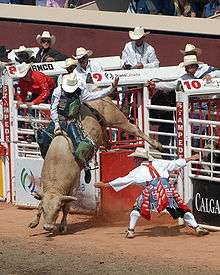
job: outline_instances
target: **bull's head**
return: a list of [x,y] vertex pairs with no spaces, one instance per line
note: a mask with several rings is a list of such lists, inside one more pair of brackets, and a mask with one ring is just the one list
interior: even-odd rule
[[38,192],[33,194],[36,199],[41,200],[41,208],[42,210],[45,223],[44,224],[44,229],[48,231],[51,231],[55,229],[55,223],[58,216],[59,212],[65,204],[77,200],[77,198],[72,196],[66,196],[58,194],[44,194],[40,192]]

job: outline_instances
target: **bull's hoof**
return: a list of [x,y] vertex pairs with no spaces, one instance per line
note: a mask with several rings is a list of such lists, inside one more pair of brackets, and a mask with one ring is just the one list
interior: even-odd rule
[[36,221],[32,221],[28,226],[28,227],[33,229],[34,228],[38,226],[36,225],[40,224]]

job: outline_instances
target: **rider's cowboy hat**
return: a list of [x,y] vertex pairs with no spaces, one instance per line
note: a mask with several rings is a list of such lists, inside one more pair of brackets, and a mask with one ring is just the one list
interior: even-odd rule
[[147,151],[143,148],[139,147],[137,147],[135,151],[127,156],[130,157],[134,157],[138,158],[138,157],[140,158],[149,159],[149,155]]
[[88,57],[92,55],[94,53],[90,50],[86,50],[85,48],[81,47],[80,47],[76,49],[76,53],[75,57],[73,54],[73,58],[77,60],[78,60],[80,59],[86,55],[88,56]]
[[180,50],[181,53],[185,55],[191,55],[189,54],[200,55],[202,52],[203,51],[199,48],[198,48],[191,44],[186,44],[185,48],[184,50]]
[[70,74],[68,74],[63,76],[62,81],[62,88],[65,92],[69,93],[73,93],[74,92],[79,88],[78,83],[77,77],[75,73],[74,72]]
[[135,27],[133,31],[129,31],[129,36],[131,40],[138,40],[150,33],[151,32],[145,32],[143,27],[141,26],[139,27]]
[[54,35],[52,35],[47,31],[43,31],[43,32],[40,36],[40,34],[37,35],[36,40],[39,45],[43,44],[41,42],[41,40],[45,38],[45,39],[49,39],[51,41],[50,43],[52,46],[55,42],[55,40],[56,40]]
[[78,61],[73,59],[74,58],[67,58],[64,63],[64,64],[60,66],[63,68],[67,68],[71,66],[79,64],[78,63]]
[[195,55],[187,55],[185,56],[184,57],[184,61],[178,65],[181,67],[185,67],[191,65],[198,64],[202,64],[204,63],[197,60],[197,56]]
[[19,53],[27,53],[30,59],[30,56],[31,58],[34,53],[31,49],[27,48],[26,47],[22,45],[23,46],[21,46],[17,49],[14,50],[14,53],[17,55],[19,55]]

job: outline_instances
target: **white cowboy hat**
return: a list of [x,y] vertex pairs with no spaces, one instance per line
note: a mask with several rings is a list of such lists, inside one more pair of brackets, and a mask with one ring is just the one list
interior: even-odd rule
[[76,91],[79,86],[78,87],[78,82],[76,74],[74,72],[70,74],[68,74],[63,76],[62,81],[62,85],[61,85],[63,90],[68,93],[72,93]]
[[27,74],[31,67],[31,66],[30,64],[26,64],[24,61],[23,63],[16,66],[16,70],[15,75],[17,78],[22,78]]
[[148,153],[144,148],[138,147],[137,147],[135,151],[127,156],[130,157],[137,157],[142,158],[149,159],[149,157]]
[[55,39],[56,40],[54,35],[49,35],[51,34],[47,31],[43,31],[42,35],[38,34],[36,38],[37,43],[40,45],[41,45],[41,41],[43,38],[48,39],[52,40],[51,41],[51,45],[52,45],[55,43]]
[[141,27],[135,27],[133,31],[129,31],[129,36],[131,40],[138,40],[140,39],[146,35],[150,33],[151,32],[145,32],[143,27],[139,26]]
[[32,57],[32,56],[34,53],[31,49],[27,48],[26,47],[22,45],[23,46],[21,46],[17,49],[14,50],[14,52],[16,55],[20,53],[26,53],[30,56],[28,57]]
[[88,55],[86,56],[90,56],[94,53],[90,50],[86,50],[85,48],[81,47],[79,48],[77,48],[76,51],[76,56],[72,55],[73,58],[77,60],[81,59],[83,56]]
[[202,51],[200,48],[196,48],[194,45],[190,44],[186,44],[185,48],[184,50],[180,50],[181,53],[185,55],[193,54],[200,55]]
[[195,64],[202,64],[204,63],[197,60],[197,56],[195,55],[188,55],[184,56],[184,61],[178,65],[181,67],[184,67]]
[[77,65],[78,63],[78,61],[71,58],[68,58],[64,61],[66,62],[62,65],[60,66],[63,68],[67,68],[73,65]]

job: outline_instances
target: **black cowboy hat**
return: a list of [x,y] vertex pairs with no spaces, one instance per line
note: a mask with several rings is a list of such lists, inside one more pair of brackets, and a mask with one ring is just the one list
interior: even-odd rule
[[6,47],[4,46],[0,46],[0,59],[3,58],[7,58],[8,57],[8,53],[11,52],[12,49],[6,50]]

